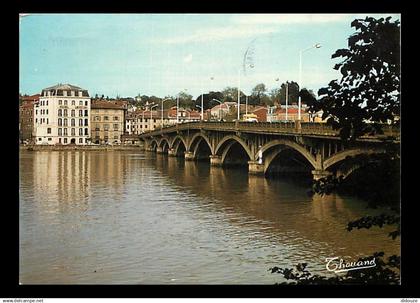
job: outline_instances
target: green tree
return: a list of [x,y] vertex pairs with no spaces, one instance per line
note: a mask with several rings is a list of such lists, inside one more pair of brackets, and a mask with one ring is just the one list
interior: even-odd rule
[[264,98],[268,96],[266,95],[267,89],[265,85],[266,84],[261,83],[259,84],[257,84],[252,90],[251,95],[249,99],[249,104],[252,105],[258,105],[263,104],[262,100],[264,99],[267,100]]
[[291,81],[287,81],[286,83],[282,83],[279,90],[274,92],[276,92],[276,93],[275,97],[281,105],[285,105],[286,103],[286,86],[289,86],[287,87],[288,99],[288,104],[296,103],[298,102],[299,90],[299,86],[297,82]]
[[319,90],[318,95],[322,97],[313,106],[315,110],[322,110],[324,114],[323,118],[328,118],[328,123],[340,130],[340,134],[343,139],[352,140],[367,133],[381,132],[380,124],[390,120],[394,123],[399,123],[393,117],[399,116],[400,108],[400,21],[391,22],[391,17],[377,19],[370,17],[363,19],[356,19],[351,24],[357,31],[348,38],[348,49],[338,49],[331,58],[341,58],[341,61],[333,67],[342,73],[342,79],[331,81],[328,86]]
[[[236,87],[227,87],[222,90],[222,91],[223,100],[220,101],[231,102],[236,102],[237,100],[238,92],[238,88]],[[246,95],[241,91],[240,92],[240,98],[241,98]]]
[[183,108],[190,109],[193,107],[194,103],[192,97],[193,99],[193,96],[189,94],[184,91],[182,91],[178,94],[179,100],[179,106]]

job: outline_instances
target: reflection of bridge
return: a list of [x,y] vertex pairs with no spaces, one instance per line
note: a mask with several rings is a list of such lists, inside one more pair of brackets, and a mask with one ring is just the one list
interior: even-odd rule
[[[347,158],[370,154],[386,153],[389,146],[399,144],[399,129],[388,125],[384,126],[384,135],[363,136],[350,145],[345,146],[338,136],[338,132],[325,124],[317,123],[301,123],[297,122],[281,123],[214,122],[193,122],[191,123],[180,124],[141,134],[140,139],[144,141],[146,150],[161,153],[166,153],[170,156],[182,156],[187,160],[206,159],[210,158],[211,165],[218,166],[233,164],[248,164],[249,174],[265,174],[276,166],[274,160],[293,159],[295,163],[300,163],[312,172],[314,179],[318,179],[332,173],[346,176],[361,165],[348,167],[348,165],[343,165]],[[283,163],[278,164],[279,171],[293,171]]]

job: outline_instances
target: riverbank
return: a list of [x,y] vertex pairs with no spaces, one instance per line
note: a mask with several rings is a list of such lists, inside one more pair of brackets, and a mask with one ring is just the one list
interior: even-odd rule
[[126,150],[142,150],[144,145],[112,145],[114,146],[108,145],[20,145],[20,150],[33,151],[66,151],[71,150],[94,151],[112,151],[117,150],[115,151]]

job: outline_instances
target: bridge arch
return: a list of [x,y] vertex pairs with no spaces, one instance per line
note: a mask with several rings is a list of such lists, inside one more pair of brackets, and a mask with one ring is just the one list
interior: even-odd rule
[[194,134],[191,138],[189,142],[188,150],[191,151],[195,149],[196,145],[200,143],[200,138],[205,140],[212,154],[214,153],[212,145],[210,142],[210,139],[205,135],[199,132],[199,133]]
[[323,161],[323,169],[326,170],[332,166],[344,160],[348,157],[352,157],[365,154],[365,155],[386,153],[386,150],[379,148],[361,149],[363,148],[352,148],[354,149],[350,149],[338,152]]
[[149,148],[150,146],[150,150],[155,151],[156,151],[158,146],[159,146],[158,140],[157,139],[153,139],[150,141]]
[[178,135],[172,140],[170,147],[173,151],[173,154],[177,156],[183,156],[184,154],[187,150],[187,145],[183,137]]
[[[295,142],[289,140],[281,139],[276,139],[269,142],[260,148],[254,156],[253,160],[258,160],[259,154],[261,152],[263,153],[275,147],[285,146],[292,149],[296,151],[304,157],[311,165],[315,169],[320,169],[320,166],[315,157],[304,147]],[[277,148],[273,151],[265,158],[264,165],[265,166],[264,171],[265,172],[267,171],[271,163],[276,157],[280,152],[284,151],[284,148]]]
[[214,154],[217,155],[221,156],[228,151],[233,144],[234,143],[228,144],[227,148],[222,149],[222,147],[227,141],[231,141],[231,140],[235,141],[241,145],[251,161],[254,158],[251,151],[249,147],[244,140],[239,137],[235,135],[230,135],[226,136],[219,142],[214,150]]

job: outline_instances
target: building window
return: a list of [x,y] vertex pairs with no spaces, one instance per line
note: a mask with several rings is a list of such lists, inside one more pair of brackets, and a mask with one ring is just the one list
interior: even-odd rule
[[75,119],[72,118],[71,121],[71,126],[75,126]]
[[59,142],[61,145],[62,141],[62,138],[59,138]]
[[39,138],[38,141],[41,141],[43,139]]
[[46,109],[46,113],[48,116],[48,109]]
[[109,119],[109,117],[108,116],[104,116],[104,121],[108,121]]
[[58,116],[62,116],[62,110],[60,108],[58,111]]
[[59,105],[62,105],[62,100],[60,100],[58,101]]
[[67,138],[64,138],[64,142],[66,145],[67,141]]
[[67,128],[64,128],[64,135],[67,136],[68,135]]
[[83,126],[83,119],[79,119],[79,126]]
[[81,99],[79,102],[80,107],[81,106],[83,105],[83,101]]
[[79,110],[79,117],[83,116],[83,110]]
[[65,117],[64,122],[64,126],[67,126],[68,125],[67,120]]
[[83,138],[79,138],[79,143],[83,143]]
[[75,104],[75,100],[72,100],[72,106],[76,105]]
[[100,119],[101,121],[100,116],[95,116],[95,121],[100,121]]
[[84,125],[87,126],[88,126],[88,119],[85,119],[85,121]]
[[38,110],[36,110],[35,112],[36,116],[38,114]]
[[82,136],[83,134],[83,129],[81,128],[79,128],[79,136]]
[[88,106],[88,101],[85,101],[85,106]]
[[71,110],[71,116],[74,117],[75,115],[75,110]]
[[109,129],[109,124],[104,124],[104,131],[108,131]]
[[85,110],[85,116],[88,116],[88,110]]
[[47,134],[51,134],[51,128],[47,128]]
[[119,119],[119,117],[118,116],[114,116],[114,121],[118,121]]
[[61,136],[62,134],[62,128],[58,128],[58,136]]
[[118,130],[118,124],[114,124],[113,127],[114,125],[114,130]]
[[46,124],[49,124],[49,119],[47,117],[46,122]]
[[75,128],[71,128],[71,135],[74,136],[75,136]]
[[53,138],[48,138],[48,141],[51,141],[52,139]]
[[67,109],[64,109],[64,113],[63,111],[65,117],[69,116],[68,115]]
[[85,128],[85,133],[83,134],[88,135],[88,128]]
[[118,139],[118,136],[114,136],[114,139]]
[[67,100],[64,100],[64,105],[67,105]]
[[58,126],[62,126],[62,120],[60,117],[58,120]]

